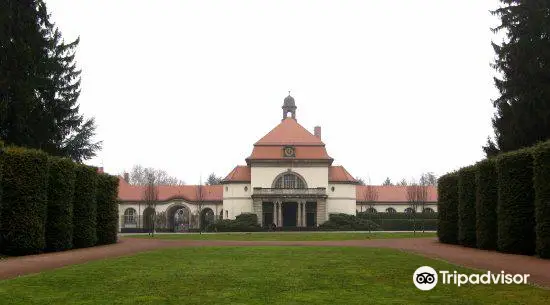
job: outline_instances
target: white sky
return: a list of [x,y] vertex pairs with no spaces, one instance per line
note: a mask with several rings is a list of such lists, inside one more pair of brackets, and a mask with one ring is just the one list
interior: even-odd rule
[[491,79],[495,72],[489,67],[494,55],[490,42],[498,39],[489,29],[499,21],[488,12],[498,6],[498,0],[462,0],[278,1],[155,1],[117,0],[104,1],[47,0],[48,9],[66,39],[81,38],[77,58],[82,74],[81,112],[98,120],[97,138],[104,141],[104,149],[88,164],[103,165],[107,172],[117,174],[137,164],[161,168],[193,185],[212,172],[224,176],[251,153],[253,144],[281,121],[283,100],[289,89],[296,100],[298,122],[311,131],[315,125],[322,125],[322,137],[335,164],[343,165],[356,177],[370,178],[371,183],[380,185],[387,175],[395,182],[403,178],[418,177],[422,172],[432,171],[439,175],[483,158],[482,146],[492,133],[491,118],[494,112],[490,101],[498,95]]

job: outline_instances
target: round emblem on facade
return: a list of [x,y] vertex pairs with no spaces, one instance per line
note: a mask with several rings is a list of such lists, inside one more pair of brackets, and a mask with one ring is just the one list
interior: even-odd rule
[[288,157],[293,157],[294,155],[294,148],[290,147],[286,147],[284,151],[285,152],[285,156]]

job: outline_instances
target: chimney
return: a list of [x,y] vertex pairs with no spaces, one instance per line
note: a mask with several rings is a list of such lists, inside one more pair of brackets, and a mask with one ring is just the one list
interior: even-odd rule
[[321,140],[321,127],[319,126],[315,126],[314,129],[314,135]]
[[128,183],[130,182],[129,179],[129,173],[125,172],[124,172],[123,176],[125,181]]

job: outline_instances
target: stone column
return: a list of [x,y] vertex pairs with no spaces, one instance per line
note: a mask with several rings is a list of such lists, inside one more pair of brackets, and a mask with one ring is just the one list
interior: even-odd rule
[[298,202],[297,209],[298,207],[297,212],[297,227],[301,227],[302,226],[302,222],[301,207],[301,202]]
[[261,226],[263,226],[263,210],[262,212],[263,201],[258,199],[254,199],[253,204],[253,212],[257,215],[258,223]]
[[302,202],[302,206],[303,210],[302,215],[302,225],[303,227],[307,227],[307,202],[303,201],[305,202]]
[[278,210],[279,216],[279,222],[278,226],[281,227],[283,226],[283,221],[282,208],[282,204],[284,203],[280,202],[279,203],[279,212]]

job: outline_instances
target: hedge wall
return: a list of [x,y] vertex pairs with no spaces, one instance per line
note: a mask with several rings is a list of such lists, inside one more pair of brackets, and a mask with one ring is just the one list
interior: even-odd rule
[[470,247],[476,247],[476,187],[475,180],[476,168],[473,166],[469,166],[458,171],[458,240],[459,244]]
[[497,247],[497,204],[498,200],[497,179],[496,165],[494,159],[486,159],[477,163],[477,169],[475,178],[476,186],[476,234],[477,248],[482,249],[495,250]]
[[80,248],[95,246],[97,242],[96,223],[97,212],[96,197],[96,191],[97,177],[96,170],[90,166],[78,165],[76,168],[75,191],[73,201],[73,248]]
[[45,248],[45,226],[47,207],[48,159],[46,154],[40,151],[20,148],[7,148],[1,156],[3,167],[3,174],[1,182],[3,189],[1,211],[0,239],[2,239],[2,252],[9,255],[23,255],[39,253]]
[[73,201],[75,181],[75,168],[74,164],[70,159],[50,157],[49,162],[48,204],[46,227],[46,251],[62,251],[72,248],[73,238]]
[[[2,156],[4,148],[4,144],[1,140],[0,143],[0,230],[1,230],[2,216],[1,218],[2,204],[2,182],[1,184],[2,178],[2,159],[1,154]],[[0,232],[0,253],[2,253],[2,240],[1,231]]]
[[117,242],[118,220],[118,204],[117,200],[118,190],[118,178],[107,174],[99,174],[97,177],[97,192],[96,196],[97,208],[97,244],[111,244]]
[[497,211],[498,225],[498,241],[497,245],[499,250],[503,252],[510,253],[532,255],[535,251],[535,221],[533,179],[533,157],[530,149],[524,149],[500,155],[497,159],[496,164],[497,171],[498,205]]
[[533,151],[534,162],[533,165],[535,200],[536,236],[536,253],[541,257],[546,258],[550,258],[550,141],[548,141],[536,146]]
[[458,244],[458,178],[456,173],[450,173],[440,177],[438,181],[438,222],[437,233],[440,242],[445,243]]

